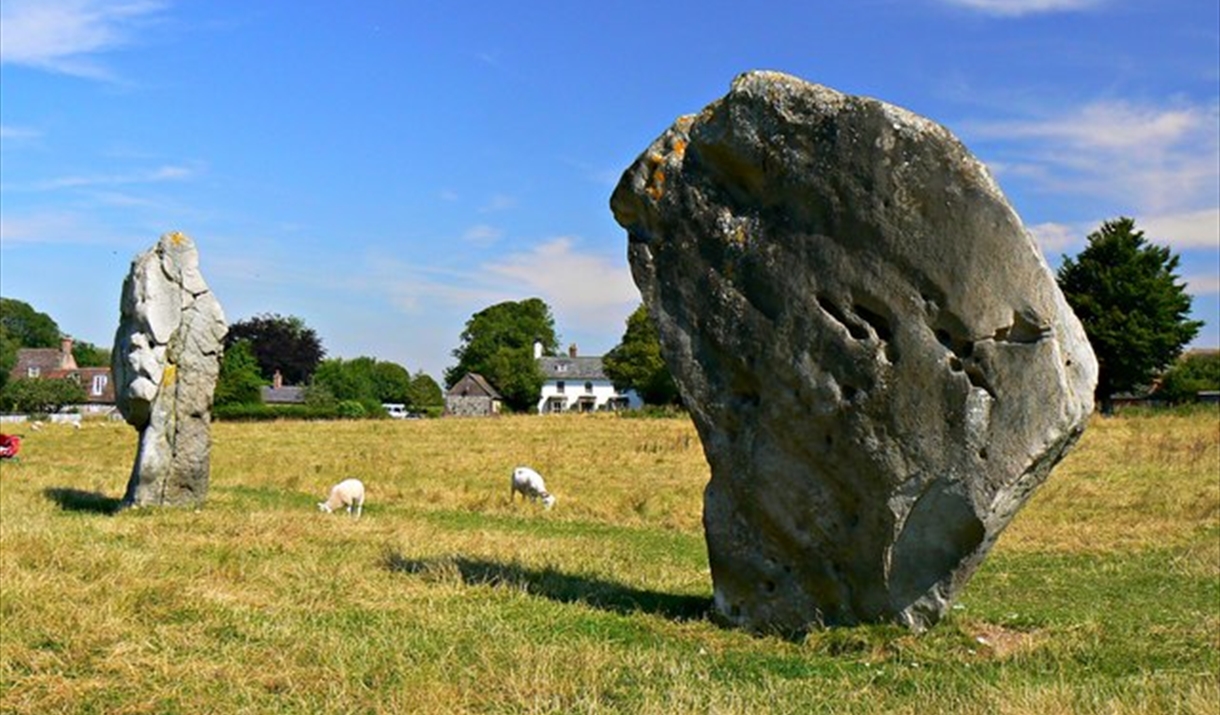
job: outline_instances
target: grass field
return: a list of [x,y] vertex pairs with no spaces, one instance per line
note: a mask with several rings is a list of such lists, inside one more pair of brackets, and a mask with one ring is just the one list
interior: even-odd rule
[[[133,459],[136,433],[125,425],[99,422],[27,432],[20,462],[0,465],[0,713],[920,713],[1220,713],[1220,415],[1213,413],[1095,418],[1082,441],[1009,528],[946,621],[919,637],[894,627],[838,628],[792,642],[720,628],[708,618],[711,589],[700,520],[707,465],[689,420],[569,416],[362,422],[215,424],[210,498],[202,510],[145,509],[114,513]],[[536,466],[560,501],[552,512],[509,500],[509,470],[519,462]],[[370,498],[360,521],[316,511],[329,486],[346,475],[365,479]]]

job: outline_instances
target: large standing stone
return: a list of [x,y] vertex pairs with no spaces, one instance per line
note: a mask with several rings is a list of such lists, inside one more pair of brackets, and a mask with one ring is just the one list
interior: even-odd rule
[[116,334],[112,358],[118,409],[128,422],[139,431],[139,447],[123,503],[129,506],[161,505],[198,507],[206,499],[210,468],[210,426],[212,402],[227,325],[221,308],[199,271],[197,249],[190,238],[179,232],[164,234],[156,246],[136,257],[123,287],[120,324]]
[[920,630],[941,618],[1012,517],[1082,432],[1091,410],[1097,363],[1081,328],[1033,241],[984,168],[945,128],[902,109],[767,71],[737,77],[728,95],[693,116],[679,118],[626,172],[610,200],[616,220],[628,230],[630,267],[660,334],[663,352],[697,425],[711,469],[703,513],[717,611],[730,622],[753,629],[797,633],[819,625],[896,621]]

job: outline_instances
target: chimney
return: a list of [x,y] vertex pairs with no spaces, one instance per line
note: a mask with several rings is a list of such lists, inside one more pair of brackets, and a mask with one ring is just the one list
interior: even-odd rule
[[573,358],[577,358],[577,345],[574,343],[570,344],[568,349],[569,357]]
[[59,369],[64,370],[73,370],[77,369],[77,365],[73,355],[73,351],[74,339],[66,335],[61,341],[61,348]]
[[278,369],[274,372],[272,384],[273,389],[277,390],[283,387],[283,380],[281,372]]
[[533,349],[534,359],[541,359],[543,351],[543,346],[542,341],[538,338],[536,338],[533,344]]

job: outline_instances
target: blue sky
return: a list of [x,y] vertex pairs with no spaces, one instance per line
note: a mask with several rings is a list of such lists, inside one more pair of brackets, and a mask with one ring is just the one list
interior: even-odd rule
[[231,322],[265,312],[299,316],[318,332],[330,357],[372,356],[440,377],[470,315],[497,302],[539,296],[553,308],[561,344],[577,343],[582,354],[602,354],[616,344],[639,297],[627,271],[625,234],[612,219],[607,201],[620,173],[675,119],[721,97],[739,72],[767,68],[905,107],[948,126],[987,164],[1055,267],[1106,219],[1131,215],[1152,240],[1173,247],[1204,327],[1196,345],[1220,346],[1220,5],[1213,0],[863,0],[851,2],[499,2],[139,0],[4,0],[0,7],[0,294],[28,302],[77,338],[109,348],[117,322],[120,287],[133,257],[172,229],[190,234],[200,247],[203,272]]

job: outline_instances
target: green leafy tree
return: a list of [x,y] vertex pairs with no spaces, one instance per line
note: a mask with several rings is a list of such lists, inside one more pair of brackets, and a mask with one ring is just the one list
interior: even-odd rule
[[302,319],[294,316],[287,317],[276,314],[264,314],[231,324],[225,340],[226,348],[241,340],[249,340],[263,378],[270,381],[278,369],[286,384],[306,384],[325,355],[325,351],[315,331],[307,327]]
[[401,365],[388,361],[377,361],[373,367],[372,376],[376,392],[375,396],[382,403],[394,403],[409,404],[411,397],[412,378],[408,370]]
[[23,301],[0,297],[0,324],[9,338],[15,340],[22,348],[58,348],[62,336],[59,327],[49,315],[39,312]]
[[408,406],[412,411],[423,412],[431,408],[436,408],[444,406],[444,393],[439,384],[431,377],[420,370],[412,377],[409,398],[407,402]]
[[606,374],[612,380],[619,391],[634,390],[646,404],[667,405],[680,403],[680,396],[672,375],[661,354],[658,332],[645,306],[641,304],[627,319],[626,330],[619,344],[603,357],[603,363]]
[[372,365],[374,361],[370,358],[358,358],[346,361],[340,358],[330,358],[321,362],[313,374],[313,385],[325,388],[333,398],[340,401],[351,400],[375,400],[376,387],[372,377]]
[[1188,320],[1192,300],[1175,273],[1180,259],[1167,248],[1149,244],[1130,218],[1124,217],[1105,223],[1088,237],[1088,245],[1075,259],[1065,256],[1057,277],[1066,298],[1082,322],[1099,363],[1099,377],[1095,396],[1104,414],[1113,413],[1113,395],[1150,384],[1154,377],[1174,361],[1202,326],[1200,321]]
[[1156,394],[1170,402],[1181,403],[1193,401],[1198,393],[1204,391],[1220,391],[1220,352],[1214,351],[1187,353],[1164,373]]
[[15,367],[17,363],[17,353],[21,346],[18,340],[8,335],[7,328],[0,322],[0,390],[4,387],[8,381],[10,373]]
[[544,354],[554,355],[558,344],[554,328],[554,320],[549,306],[539,298],[531,298],[518,302],[504,302],[487,308],[472,316],[461,335],[461,345],[452,352],[459,363],[445,372],[446,385],[451,387],[468,372],[480,373],[501,393],[507,406],[514,411],[529,411],[539,398],[544,377],[533,356],[533,344],[536,338],[542,342]]
[[225,350],[220,366],[220,370],[214,393],[214,405],[245,404],[258,404],[262,402],[262,387],[267,384],[261,375],[249,341],[241,340],[233,344]]
[[10,372],[16,366],[18,350],[22,348],[59,348],[61,333],[57,324],[49,315],[39,312],[23,301],[0,297],[0,388],[7,384]]
[[109,367],[111,363],[111,351],[97,346],[85,341],[74,341],[72,351],[75,362],[80,367]]
[[6,412],[44,414],[56,413],[64,406],[84,403],[87,399],[86,391],[78,382],[71,379],[30,378],[9,381],[0,392],[0,408]]
[[409,388],[409,372],[395,363],[378,361],[370,357],[362,356],[349,360],[335,358],[322,361],[313,375],[309,401],[313,404],[338,404],[344,417],[360,416],[352,411],[350,403],[359,403],[363,409],[360,415],[383,418],[386,414],[381,405],[386,402],[400,402],[405,404]]

